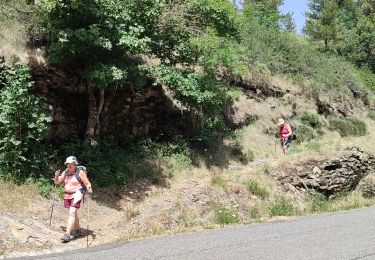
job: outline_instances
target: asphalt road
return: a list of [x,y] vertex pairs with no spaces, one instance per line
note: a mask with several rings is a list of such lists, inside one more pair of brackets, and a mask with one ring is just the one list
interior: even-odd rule
[[201,232],[159,237],[137,241],[92,248],[56,255],[46,255],[42,259],[170,259],[291,259],[367,259],[375,259],[375,207],[368,208],[343,212],[313,216],[295,218],[283,221],[277,221],[261,224],[243,225],[217,230],[209,230]]

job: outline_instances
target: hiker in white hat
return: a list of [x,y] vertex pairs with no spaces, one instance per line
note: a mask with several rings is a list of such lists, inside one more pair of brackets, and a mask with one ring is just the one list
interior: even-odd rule
[[66,158],[64,165],[65,164],[67,168],[62,172],[58,169],[55,173],[54,182],[56,184],[60,184],[64,183],[64,204],[65,208],[69,208],[69,214],[66,233],[64,235],[61,239],[64,243],[71,241],[70,236],[77,237],[81,236],[81,231],[77,211],[80,207],[80,204],[86,191],[92,193],[92,189],[90,181],[88,179],[86,172],[86,168],[82,166],[78,166],[78,162],[76,156],[70,156]]

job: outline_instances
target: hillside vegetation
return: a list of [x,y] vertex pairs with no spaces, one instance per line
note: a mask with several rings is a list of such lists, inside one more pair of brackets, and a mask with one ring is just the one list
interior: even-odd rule
[[[340,147],[358,145],[370,153],[375,151],[369,142],[375,129],[375,52],[375,6],[371,0],[322,1],[311,0],[304,35],[295,34],[290,14],[281,14],[278,10],[283,1],[263,0],[245,0],[240,7],[228,0],[190,0],[186,1],[140,0],[11,1],[0,0],[0,189],[9,192],[15,183],[32,193],[38,192],[48,198],[53,188],[49,180],[54,170],[61,167],[66,156],[74,154],[88,168],[89,176],[98,194],[97,203],[104,203],[98,198],[113,189],[120,193],[129,190],[143,181],[156,189],[147,200],[132,200],[126,207],[128,222],[137,225],[146,219],[152,232],[146,229],[136,234],[129,232],[126,239],[165,233],[165,226],[156,224],[157,220],[178,219],[174,232],[234,223],[258,221],[280,215],[295,215],[372,205],[373,199],[364,198],[356,191],[331,200],[317,191],[304,198],[282,191],[275,180],[279,170],[310,159],[333,156]],[[157,115],[153,126],[134,117],[128,128],[118,126],[137,108],[129,104],[119,115],[112,112],[129,100],[154,91],[163,93],[162,111],[156,110],[154,103],[145,105]],[[298,135],[288,155],[282,156],[274,135],[277,130],[276,122],[281,116],[291,123]],[[63,75],[78,78],[74,91],[51,82],[46,91],[40,82],[40,71],[46,74]],[[147,220],[148,205],[160,205],[154,201],[163,196],[172,199],[177,193],[179,199],[170,203],[177,213],[156,214]],[[183,185],[197,191],[206,203],[203,208],[189,208],[183,196],[191,196],[184,193]],[[58,131],[58,122],[71,120],[78,127],[65,136]],[[71,106],[75,119],[61,117],[56,111]],[[116,206],[125,209],[121,199]],[[144,130],[139,135],[135,128]]]

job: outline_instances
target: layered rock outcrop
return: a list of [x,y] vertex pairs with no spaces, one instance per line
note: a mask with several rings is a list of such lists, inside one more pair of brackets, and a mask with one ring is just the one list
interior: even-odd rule
[[[145,86],[141,89],[131,84],[128,84],[118,88],[116,93],[111,102],[103,125],[101,131],[104,134],[110,134],[119,137],[126,135],[141,138],[147,136],[162,136],[171,135],[175,132],[189,131],[192,124],[189,124],[190,120],[188,113],[181,114],[181,111],[166,94],[164,90],[161,86],[156,86],[151,82],[145,82]],[[32,67],[32,72],[35,83],[35,90],[37,94],[47,97],[50,106],[53,119],[50,139],[63,139],[78,135],[81,136],[85,135],[88,111],[87,86],[82,81],[76,68],[46,68],[36,65]]]
[[303,192],[312,189],[321,193],[328,197],[333,197],[338,195],[355,189],[364,177],[375,172],[375,157],[360,148],[355,147],[355,148],[346,149],[341,157],[332,159],[315,160],[311,160],[292,168],[288,169],[282,171],[277,178],[280,183],[285,190]]

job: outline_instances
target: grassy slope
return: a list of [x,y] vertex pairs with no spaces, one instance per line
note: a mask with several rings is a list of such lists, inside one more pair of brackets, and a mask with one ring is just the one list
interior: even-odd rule
[[[285,166],[311,158],[334,155],[337,148],[355,144],[374,154],[375,148],[368,140],[375,138],[375,121],[366,118],[366,111],[359,109],[356,115],[367,123],[369,135],[362,137],[349,137],[343,138],[337,133],[325,129],[325,135],[311,141],[293,144],[290,154],[283,156],[277,145],[275,155],[275,139],[262,131],[273,126],[274,119],[282,115],[290,115],[292,109],[288,100],[269,98],[265,102],[249,103],[247,109],[258,114],[260,118],[257,122],[237,131],[237,141],[241,144],[244,154],[252,154],[254,162],[244,166],[235,161],[230,161],[230,167],[224,169],[215,167],[208,169],[204,166],[195,167],[190,170],[176,172],[170,182],[170,188],[165,188],[152,185],[145,189],[138,189],[137,193],[148,194],[140,199],[134,199],[134,189],[116,191],[120,199],[98,200],[96,215],[93,224],[101,227],[104,231],[120,233],[118,237],[125,239],[208,228],[218,227],[225,224],[254,222],[267,220],[278,215],[298,215],[375,205],[375,200],[362,198],[357,191],[332,201],[327,201],[319,197],[309,198],[298,198],[291,194],[287,194],[278,189],[272,175],[277,173],[278,166]],[[262,33],[269,44],[265,45],[259,42],[249,42],[247,46],[254,46],[259,49],[249,50],[247,59],[253,63],[256,59],[255,71],[266,73],[267,81],[287,89],[303,93],[298,101],[299,112],[316,109],[309,92],[310,87],[317,88],[319,93],[341,94],[348,93],[348,89],[341,85],[343,78],[337,77],[346,68],[356,75],[356,69],[344,62],[338,61],[334,57],[327,60],[320,55],[311,55],[313,48],[300,39],[302,45],[293,50],[294,41],[284,41],[284,46],[272,41],[272,33],[266,35],[260,30],[252,32],[251,40],[256,39],[256,33]],[[19,186],[6,182],[0,182],[0,214],[38,214],[26,208],[34,204],[37,198],[47,205],[49,200],[38,196],[38,187],[34,184]],[[0,47],[8,56],[16,55],[25,61],[29,51],[25,46],[26,28],[12,18],[10,23],[1,19],[0,28]],[[288,71],[286,63],[285,57],[292,53],[295,60],[301,60],[298,70]],[[116,219],[106,219],[107,210],[115,208],[119,209]],[[334,79],[334,92],[326,92],[331,88],[326,78]],[[371,79],[361,87],[371,89]],[[329,71],[337,62],[341,64],[337,70]],[[97,194],[106,198],[107,191],[98,191]],[[255,53],[266,53],[261,57],[254,57]],[[299,47],[300,55],[293,54]],[[271,109],[270,104],[276,105],[276,109]],[[313,76],[309,76],[312,70],[316,72]],[[366,74],[366,78],[375,76],[371,74]],[[113,226],[114,221],[122,227]],[[290,39],[296,36],[284,36]],[[240,99],[246,100],[243,94]],[[328,77],[324,72],[329,72]]]

